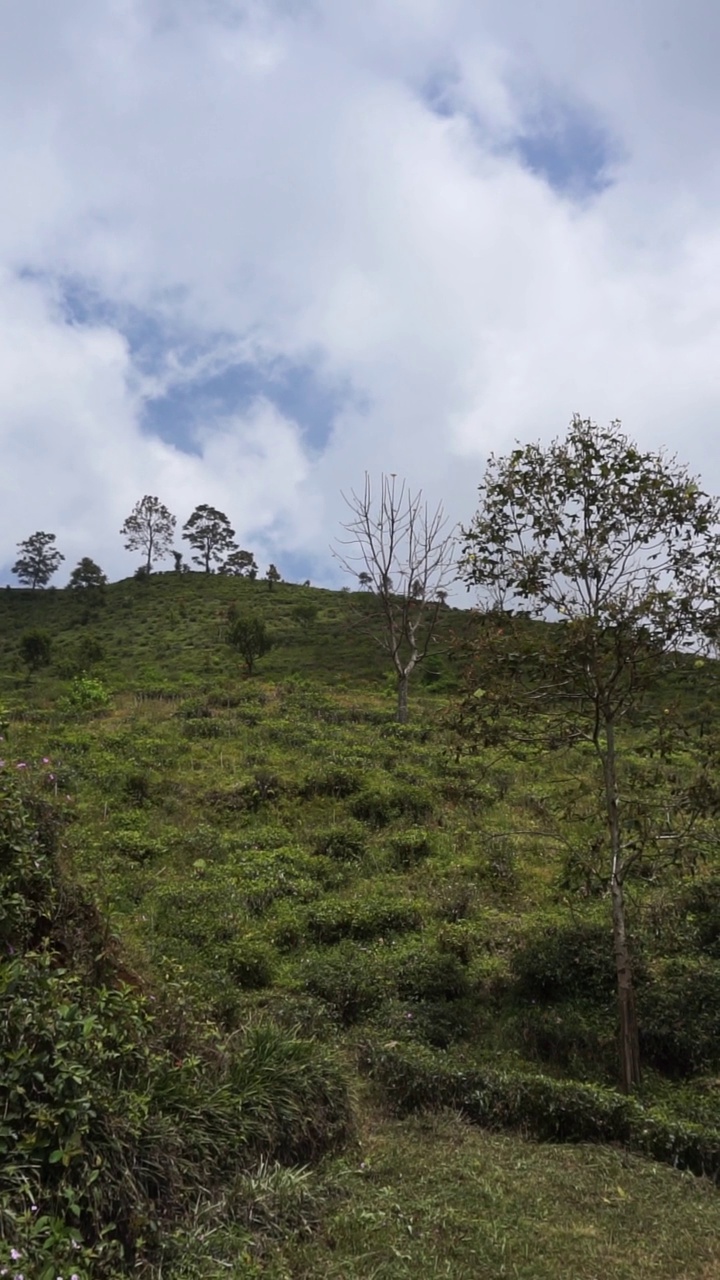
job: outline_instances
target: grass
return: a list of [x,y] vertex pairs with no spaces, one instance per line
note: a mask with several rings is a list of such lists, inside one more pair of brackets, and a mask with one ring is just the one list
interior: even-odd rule
[[607,1280],[711,1280],[720,1270],[720,1201],[712,1185],[609,1148],[581,1146],[547,1147],[518,1139],[477,1131],[450,1112],[396,1122],[372,1111],[366,1118],[361,1144],[351,1157],[332,1162],[316,1178],[314,1194],[326,1205],[321,1226],[261,1255],[262,1273],[276,1280],[312,1280],[321,1275],[331,1280],[400,1280],[404,1277],[450,1277],[454,1280]]
[[[473,623],[462,611],[444,610],[435,680],[411,686],[411,723],[395,724],[393,687],[379,650],[367,639],[372,599],[283,584],[166,574],[109,586],[104,606],[91,606],[69,592],[0,592],[0,699],[7,708],[3,755],[28,791],[43,790],[63,812],[62,870],[97,899],[131,969],[146,984],[182,983],[197,1007],[231,1037],[259,1019],[272,1020],[341,1055],[354,1088],[356,1046],[364,1037],[438,1055],[456,1071],[486,1066],[612,1086],[615,1080],[615,1021],[608,905],[589,864],[603,825],[597,815],[593,755],[586,745],[550,752],[510,741],[458,754],[448,723],[458,672],[444,649]],[[393,1119],[386,1099],[357,1104],[363,1146],[294,1180],[265,1167],[245,1196],[256,1217],[229,1225],[206,1204],[185,1226],[161,1276],[227,1275],[374,1277],[411,1275],[554,1277],[709,1277],[720,1272],[717,1193],[707,1183],[611,1148],[544,1145],[476,1130],[447,1114]],[[643,1098],[669,1118],[720,1127],[720,898],[716,815],[710,811],[694,826],[693,839],[633,883],[630,905],[646,1070]],[[650,722],[638,721],[625,736],[625,784],[646,805],[665,805],[696,775],[718,701],[710,664],[654,701],[687,697],[689,731],[662,759],[653,753]],[[276,642],[250,679],[223,639],[229,607],[261,613]],[[21,635],[34,626],[50,632],[52,665],[29,678],[17,657]],[[108,693],[106,705],[93,701],[84,670]]]

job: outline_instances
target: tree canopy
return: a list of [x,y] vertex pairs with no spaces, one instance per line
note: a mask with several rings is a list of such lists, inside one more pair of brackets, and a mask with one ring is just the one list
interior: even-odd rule
[[11,570],[18,578],[20,582],[34,589],[45,587],[65,557],[55,548],[56,536],[39,530],[23,542],[18,543],[20,554]]
[[151,573],[153,561],[165,558],[170,552],[176,524],[176,518],[159,500],[156,496],[146,495],[138,501],[130,514],[126,519],[120,531],[125,538],[125,546],[127,550],[143,550],[146,554],[145,568],[147,573]]
[[101,590],[107,583],[107,577],[98,565],[89,557],[83,557],[72,571],[68,585],[73,590]]
[[190,558],[208,574],[212,572],[215,565],[222,565],[225,558],[238,551],[234,538],[235,533],[226,514],[207,504],[200,504],[195,509],[183,527],[183,538],[189,542],[196,553]]

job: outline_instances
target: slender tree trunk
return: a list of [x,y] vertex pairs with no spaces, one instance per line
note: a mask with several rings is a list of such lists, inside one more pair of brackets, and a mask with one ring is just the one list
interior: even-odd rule
[[398,683],[397,722],[404,724],[408,722],[408,698],[409,674],[406,670],[398,674]]
[[620,1074],[622,1091],[629,1094],[640,1081],[639,1033],[637,1021],[631,957],[627,937],[623,885],[621,836],[614,727],[613,719],[605,719],[605,751],[601,752],[612,860],[611,864],[610,889],[612,908],[613,936],[620,1028]]

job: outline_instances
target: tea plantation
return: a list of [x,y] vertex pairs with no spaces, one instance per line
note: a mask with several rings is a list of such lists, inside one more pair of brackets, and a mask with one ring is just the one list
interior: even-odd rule
[[[642,850],[628,893],[643,1064],[643,1086],[630,1099],[617,1092],[615,983],[610,912],[602,878],[603,815],[592,745],[580,740],[541,746],[522,731],[484,744],[457,731],[471,613],[444,608],[435,652],[411,685],[409,725],[395,723],[395,689],[374,639],[372,596],[193,574],[159,574],[113,584],[100,596],[68,591],[0,591],[0,947],[0,1270],[32,1278],[183,1277],[523,1277],[529,1280],[593,1280],[597,1277],[705,1280],[720,1274],[720,868],[716,668],[679,660],[623,735],[622,766]],[[273,645],[250,673],[226,639],[229,621],[245,614],[262,618]],[[49,662],[30,662],[24,637],[40,632],[50,641]],[[646,833],[662,811],[665,835],[650,848]]]

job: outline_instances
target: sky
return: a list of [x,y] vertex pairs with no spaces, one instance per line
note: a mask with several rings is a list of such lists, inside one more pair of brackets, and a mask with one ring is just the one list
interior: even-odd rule
[[604,423],[616,419],[645,448],[675,452],[710,492],[720,492],[720,7],[710,0],[363,0],[23,0],[0,11],[0,582],[10,581],[17,543],[39,529],[54,533],[66,560],[54,581],[61,586],[82,555],[96,559],[112,580],[132,574],[140,557],[124,549],[119,526],[144,493],[160,497],[182,524],[200,502],[221,508],[262,569],[272,560],[287,579],[337,587],[346,580],[330,549],[348,512],[341,495],[394,472],[456,522],[470,523],[488,453],[563,435],[574,413]]

